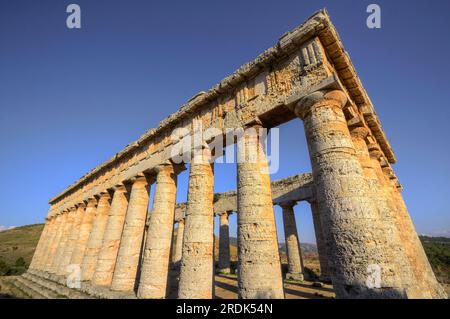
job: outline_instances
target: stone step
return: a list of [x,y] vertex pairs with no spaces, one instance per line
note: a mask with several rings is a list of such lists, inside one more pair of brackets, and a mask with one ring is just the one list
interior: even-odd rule
[[19,276],[7,276],[3,277],[0,277],[0,293],[4,293],[12,298],[21,299],[27,299],[32,298],[31,293],[29,292],[27,293],[28,288],[25,287],[16,282],[16,278]]
[[86,294],[81,292],[74,289],[69,288],[56,282],[43,277],[34,273],[28,272],[22,276],[42,287],[53,292],[57,296],[60,298],[79,299],[92,299],[92,297]]
[[14,282],[15,285],[20,289],[29,295],[33,299],[50,299],[54,297],[55,296],[52,292],[45,289],[44,289],[38,285],[31,281],[23,277],[17,277]]

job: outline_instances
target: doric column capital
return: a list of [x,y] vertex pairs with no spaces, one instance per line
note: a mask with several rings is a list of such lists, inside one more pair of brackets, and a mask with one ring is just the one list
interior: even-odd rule
[[293,201],[289,201],[278,203],[278,204],[281,208],[286,209],[293,208],[297,203],[298,202],[291,200]]
[[227,216],[227,217],[233,212],[231,211],[223,211],[219,212],[217,212],[215,213],[219,216]]
[[105,200],[106,198],[107,200],[111,199],[111,195],[109,191],[107,190],[101,192],[99,192],[101,193],[95,196],[98,197],[99,201],[101,199]]
[[368,148],[370,156],[370,157],[375,159],[380,160],[381,157],[384,156],[384,155],[377,143],[370,143],[369,145],[368,143]]
[[370,133],[370,131],[367,127],[361,126],[357,127],[355,127],[350,130],[350,135],[351,133],[352,138],[364,140]]
[[137,185],[146,186],[149,184],[149,180],[148,176],[143,173],[141,173],[131,178],[130,180],[133,185]]
[[126,187],[125,183],[120,183],[112,187],[112,190],[115,192],[126,192],[128,191],[127,189],[127,185]]
[[97,199],[94,197],[92,197],[87,200],[87,206],[85,207],[96,207],[97,205]]
[[86,207],[86,203],[84,201],[76,204],[75,205],[76,209],[84,209]]
[[313,106],[318,105],[322,103],[332,103],[342,108],[347,104],[348,98],[346,94],[341,90],[320,90],[311,93],[301,98],[294,107],[293,111],[298,117],[303,119],[306,116]]

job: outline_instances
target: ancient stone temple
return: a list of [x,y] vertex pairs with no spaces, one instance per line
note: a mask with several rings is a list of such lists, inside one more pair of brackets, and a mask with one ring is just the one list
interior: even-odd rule
[[[446,296],[434,275],[415,230],[402,196],[402,189],[392,167],[396,160],[373,106],[326,11],[322,10],[291,31],[283,35],[276,44],[207,91],[197,94],[177,111],[110,159],[92,170],[50,200],[50,206],[44,229],[26,277],[36,283],[74,298],[85,296],[103,298],[214,298],[214,272],[232,273],[230,262],[229,214],[237,214],[238,245],[237,280],[239,298],[285,298],[273,205],[282,207],[288,262],[287,279],[304,280],[303,264],[293,207],[300,201],[307,201],[311,207],[323,281],[330,281],[337,298],[442,298]],[[288,121],[303,121],[313,171],[271,182],[263,144],[259,137],[248,133],[248,129],[274,128]],[[211,152],[209,141],[214,139],[226,140],[229,145],[237,143],[237,156],[245,159],[237,163],[237,190],[214,195],[214,159],[224,154]],[[192,134],[199,122],[203,130],[214,127],[216,133],[192,153],[187,164],[173,159],[184,136],[173,137],[177,128]],[[188,168],[189,174],[187,203],[176,203],[177,175]],[[214,215],[220,220],[218,267],[214,269]],[[239,143],[225,137],[229,128],[242,128],[244,133]],[[154,197],[148,214],[149,192],[153,186]],[[247,161],[248,155],[263,154]]]

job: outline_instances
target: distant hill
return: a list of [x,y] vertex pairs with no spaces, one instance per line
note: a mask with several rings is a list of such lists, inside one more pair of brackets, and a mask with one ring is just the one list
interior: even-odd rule
[[419,236],[421,240],[431,265],[435,274],[439,281],[450,285],[450,238],[443,237],[439,237]]
[[30,263],[43,228],[43,224],[36,224],[34,225],[22,226],[0,232],[0,276],[5,275],[18,275],[24,272],[28,267]]

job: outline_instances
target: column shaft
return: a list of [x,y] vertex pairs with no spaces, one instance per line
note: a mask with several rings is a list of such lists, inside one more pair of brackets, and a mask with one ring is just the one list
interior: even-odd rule
[[371,159],[366,141],[370,134],[370,130],[363,126],[350,128],[350,132],[357,157],[361,165],[367,184],[367,194],[373,201],[376,207],[378,213],[377,226],[380,230],[380,236],[378,237],[379,245],[384,247],[384,264],[380,264],[381,268],[382,284],[389,287],[395,288],[402,292],[406,295],[411,289],[416,291],[416,284],[402,245],[399,234],[396,227],[394,219],[395,212],[392,206],[388,204],[388,199],[379,179],[377,172],[377,168],[374,166],[375,162]]
[[81,224],[86,207],[84,203],[82,203],[77,205],[75,212],[73,212],[73,223],[72,223],[69,235],[63,255],[58,270],[58,275],[63,276],[67,276],[69,271],[68,267],[70,264],[73,252],[75,248],[80,230]]
[[182,254],[178,298],[183,299],[190,299],[194,298],[205,299],[209,299],[213,298],[214,268],[213,252],[214,232],[213,225],[214,221],[213,202],[213,193],[214,182],[213,169],[210,159],[209,149],[204,149],[195,151],[190,167],[188,190],[188,198],[183,241],[183,250]]
[[109,213],[108,223],[105,230],[102,247],[99,254],[94,275],[92,281],[94,285],[105,286],[109,286],[111,285],[122,234],[128,203],[128,196],[126,187],[123,185],[118,185],[115,189]]
[[65,220],[64,217],[65,213],[61,214],[59,214],[55,216],[55,225],[54,232],[49,242],[47,250],[48,250],[48,254],[46,256],[44,261],[45,267],[44,267],[47,272],[51,272],[53,268],[53,262],[56,257],[57,253],[57,249],[63,232]]
[[74,250],[71,259],[71,264],[75,265],[79,265],[81,270],[81,264],[82,264],[86,248],[87,242],[89,238],[92,228],[94,217],[95,217],[97,201],[94,197],[89,200],[82,218],[82,221],[79,230],[78,238],[75,244]]
[[29,269],[34,269],[45,270],[45,261],[46,249],[49,243],[49,237],[51,232],[52,224],[54,224],[54,218],[50,218],[52,219],[46,219],[46,221],[37,246],[36,247],[32,260],[30,264]]
[[382,267],[386,265],[385,246],[380,238],[384,235],[378,224],[378,214],[376,206],[368,194],[368,186],[354,148],[342,109],[347,100],[345,95],[341,90],[328,92],[315,92],[304,98],[297,106],[296,112],[303,118],[312,166],[317,195],[317,201],[322,219],[324,231],[330,232],[330,251],[332,266],[332,280],[335,291],[338,298],[400,298],[404,297],[403,293],[395,288],[384,286],[381,275]]
[[86,249],[82,264],[81,271],[81,281],[91,281],[96,267],[97,261],[102,245],[104,235],[108,219],[111,198],[108,192],[102,192],[99,198],[97,207],[96,214],[90,235],[86,247]]
[[314,201],[310,203],[311,207],[313,223],[314,227],[317,248],[319,259],[321,273],[320,275],[320,279],[325,282],[331,282],[331,280],[328,260],[329,260],[327,240],[325,237],[322,226],[322,224],[317,203]]
[[72,208],[70,211],[64,212],[61,216],[61,226],[60,231],[55,239],[55,243],[56,251],[55,256],[51,262],[52,262],[49,272],[54,274],[58,274],[59,265],[61,264],[65,249],[70,233],[71,226],[73,221],[73,212],[76,208]]
[[225,274],[230,274],[230,251],[229,228],[229,221],[228,216],[229,218],[228,212],[219,213],[220,224],[219,227],[219,260],[218,262],[219,272]]
[[240,298],[284,298],[283,284],[282,277],[274,212],[273,208],[270,179],[265,151],[256,130],[245,130],[244,136],[238,140],[237,148],[238,154],[237,174],[238,236],[238,294]]
[[282,207],[283,221],[285,236],[286,251],[288,260],[288,272],[286,275],[286,279],[302,280],[304,279],[303,270],[303,262],[301,252],[296,224],[294,211],[293,207],[296,203],[287,202],[280,205]]
[[143,176],[139,176],[134,181],[132,187],[124,226],[114,274],[111,286],[111,290],[122,291],[131,291],[135,288],[137,272],[140,258],[143,238],[148,209],[149,195],[149,188],[147,178]]
[[174,250],[172,261],[174,263],[178,263],[181,261],[182,255],[183,236],[184,230],[184,220],[179,220],[178,222],[178,226],[176,236],[175,246],[173,250]]
[[168,280],[171,244],[173,233],[174,214],[176,198],[177,177],[171,164],[162,165],[157,168],[157,175],[152,210],[152,215],[149,224],[144,252],[140,281],[138,291],[138,298],[166,298],[169,289]]
[[[395,207],[396,214],[394,215],[395,221],[405,253],[409,261],[410,266],[415,277],[417,289],[411,292],[411,298],[447,298],[446,292],[436,279],[434,274],[419,238],[400,191],[397,187],[396,180],[391,180],[394,184],[389,186],[386,185],[386,190],[390,196],[392,205]],[[385,170],[386,178],[389,179],[389,170]]]
[[42,250],[39,263],[41,270],[46,271],[48,271],[50,267],[51,266],[47,264],[47,260],[52,257],[55,253],[55,251],[51,249],[52,245],[53,242],[57,234],[58,229],[59,227],[59,223],[57,219],[58,216],[54,216],[52,219],[52,222],[48,231],[45,245],[42,248]]

